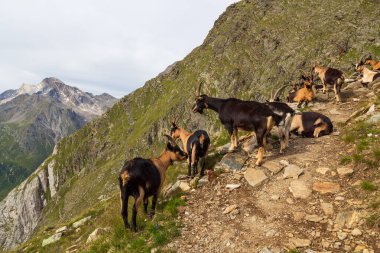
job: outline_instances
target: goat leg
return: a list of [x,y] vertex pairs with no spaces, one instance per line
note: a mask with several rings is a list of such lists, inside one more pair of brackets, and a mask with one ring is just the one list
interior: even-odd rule
[[128,204],[129,194],[127,192],[123,192],[121,195],[121,206],[122,208],[121,213],[123,220],[125,228],[129,228],[128,219]]
[[155,210],[157,201],[158,193],[154,193],[156,194],[153,194],[152,200],[152,204],[150,213],[149,215],[150,219],[154,219],[153,218],[155,214]]
[[147,214],[148,210],[147,212],[148,208],[148,197],[145,197],[144,200],[144,204],[143,202],[144,206],[144,213]]

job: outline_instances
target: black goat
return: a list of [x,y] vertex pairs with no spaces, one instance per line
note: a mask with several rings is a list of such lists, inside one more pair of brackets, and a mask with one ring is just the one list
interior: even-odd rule
[[180,137],[183,145],[183,149],[188,155],[188,176],[194,177],[198,172],[198,161],[201,160],[201,164],[202,168],[201,169],[200,176],[204,175],[205,164],[205,160],[210,143],[210,139],[208,133],[203,130],[198,130],[192,133],[188,132],[184,129],[177,126],[175,122],[172,122],[172,127],[170,131],[171,137],[175,140]]
[[[249,131],[254,131],[256,135],[257,141],[259,147],[258,152],[258,158],[256,164],[258,166],[262,164],[263,158],[265,151],[266,137],[274,125],[277,125],[281,122],[282,118],[270,110],[265,104],[254,101],[245,101],[234,98],[223,99],[208,97],[207,95],[198,95],[191,111],[202,114],[204,109],[211,109],[218,113],[221,122],[227,130],[230,136],[231,145],[230,150],[236,149],[238,145],[238,129]],[[199,86],[198,93],[199,94],[200,88]]]
[[168,167],[175,161],[187,159],[186,153],[181,150],[175,142],[169,135],[165,135],[169,140],[165,149],[159,157],[150,159],[136,158],[125,162],[119,175],[119,184],[121,195],[121,214],[126,228],[129,228],[128,219],[128,202],[129,196],[133,196],[135,200],[132,211],[131,228],[132,231],[136,231],[136,217],[138,209],[143,200],[144,206],[144,212],[147,213],[148,201],[149,196],[153,196],[151,210],[149,215],[151,219],[154,216],[157,199],[161,188],[165,179],[165,174]]
[[320,113],[316,112],[302,112],[302,113],[294,115],[290,131],[295,134],[304,137],[310,138],[314,137],[317,138],[324,135],[327,135],[333,132],[333,125],[330,119],[326,116]]

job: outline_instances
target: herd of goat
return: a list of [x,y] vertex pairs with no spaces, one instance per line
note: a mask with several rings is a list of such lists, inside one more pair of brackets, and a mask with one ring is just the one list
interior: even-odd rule
[[[218,115],[220,121],[227,130],[230,137],[230,151],[236,150],[238,146],[238,130],[250,131],[255,133],[258,149],[256,165],[260,166],[263,162],[267,137],[275,125],[278,129],[280,144],[280,154],[289,146],[289,138],[291,133],[309,138],[315,138],[332,133],[333,125],[330,119],[326,116],[317,112],[307,112],[297,113],[286,103],[280,102],[279,94],[287,85],[280,87],[271,97],[269,101],[263,103],[255,101],[246,101],[235,98],[224,99],[201,95],[201,84],[199,84],[194,106],[192,108],[192,112],[202,114],[205,109],[214,110]],[[205,174],[205,160],[210,143],[210,138],[206,131],[200,130],[189,132],[172,122],[170,135],[164,135],[169,139],[166,147],[159,157],[150,159],[136,158],[125,162],[119,175],[119,184],[121,196],[121,214],[126,228],[130,227],[132,231],[136,231],[136,216],[139,207],[143,201],[145,214],[148,212],[148,198],[152,196],[150,219],[154,216],[157,199],[164,182],[167,168],[175,161],[188,159],[188,177],[194,177],[198,172],[198,162],[201,161],[200,177]],[[287,102],[297,102],[299,107],[312,101],[316,92],[320,89],[325,93],[332,89],[335,94],[335,102],[341,102],[340,92],[345,80],[342,71],[333,68],[318,66],[314,66],[309,76],[302,76],[302,83],[294,85],[292,90],[288,92]],[[371,82],[380,77],[380,62],[375,61],[370,56],[355,65],[355,69],[360,75],[355,80],[361,82],[365,88]],[[132,210],[131,226],[128,222],[128,202],[129,196],[134,197],[135,201]],[[314,74],[318,75],[322,85],[315,85]],[[182,142],[183,150],[178,146],[175,140],[179,138]],[[371,65],[372,70],[368,69],[365,65]]]

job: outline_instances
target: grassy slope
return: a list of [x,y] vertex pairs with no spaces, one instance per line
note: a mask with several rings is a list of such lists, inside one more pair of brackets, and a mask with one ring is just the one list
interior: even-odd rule
[[[352,70],[350,64],[358,56],[370,51],[375,55],[380,56],[380,46],[375,45],[378,40],[379,22],[374,22],[378,15],[373,11],[366,13],[377,4],[373,1],[352,1],[348,2],[340,0],[320,3],[320,1],[306,1],[291,3],[287,1],[274,1],[263,3],[243,1],[231,6],[217,21],[202,45],[173,67],[169,73],[150,80],[141,88],[123,98],[99,119],[90,123],[79,131],[60,142],[58,154],[53,157],[57,161],[55,169],[59,170],[61,187],[57,198],[49,203],[43,221],[45,226],[67,221],[80,214],[98,202],[97,198],[103,194],[113,195],[115,191],[117,174],[124,160],[138,155],[145,157],[157,154],[164,146],[162,135],[168,129],[170,120],[179,115],[179,121],[190,129],[207,128],[215,137],[221,128],[216,119],[215,113],[209,112],[204,116],[195,115],[188,113],[193,100],[193,95],[199,80],[205,80],[203,92],[215,96],[223,97],[234,96],[247,99],[263,99],[271,88],[296,80],[299,75],[299,68],[309,72],[311,64],[318,60],[326,64],[341,68],[349,75]],[[348,49],[345,53],[339,49],[348,42]],[[361,29],[357,29],[369,23],[373,25]],[[116,211],[111,214],[116,215]]]

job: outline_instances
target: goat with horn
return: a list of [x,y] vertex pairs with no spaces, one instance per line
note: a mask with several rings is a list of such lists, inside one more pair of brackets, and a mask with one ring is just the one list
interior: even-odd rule
[[175,140],[179,138],[181,139],[183,146],[183,150],[187,153],[188,157],[188,176],[194,177],[198,172],[198,161],[201,160],[201,167],[200,176],[204,176],[205,164],[205,160],[210,143],[210,139],[208,133],[203,130],[197,130],[193,132],[189,132],[182,128],[177,125],[175,121],[173,121],[170,133],[173,139]]
[[199,95],[201,84],[198,88],[197,96],[192,111],[202,114],[205,108],[215,111],[218,115],[221,122],[227,130],[230,136],[231,145],[230,150],[236,149],[238,145],[238,129],[255,132],[256,137],[259,148],[256,164],[258,166],[262,164],[265,151],[266,137],[273,127],[274,125],[278,125],[282,119],[279,115],[275,114],[267,105],[254,101],[244,101],[239,99],[233,98],[224,99],[212,97],[205,95]]
[[290,130],[291,125],[293,117],[295,113],[295,111],[289,106],[285,103],[280,102],[279,96],[281,91],[283,91],[285,87],[290,86],[288,85],[283,85],[272,95],[273,94],[273,90],[272,89],[271,96],[271,97],[269,101],[265,102],[265,105],[267,105],[271,111],[281,117],[281,121],[278,124],[278,129],[280,137],[280,153],[284,153],[282,152],[289,146]]
[[152,195],[152,204],[149,216],[153,219],[158,196],[163,185],[167,168],[175,161],[183,160],[187,158],[187,154],[181,150],[171,136],[165,135],[168,139],[166,147],[159,157],[155,158],[147,159],[140,158],[138,157],[131,160],[125,161],[118,178],[119,182],[121,201],[121,213],[126,229],[130,226],[128,222],[128,202],[129,196],[134,197],[135,201],[132,209],[131,230],[136,232],[136,218],[137,212],[142,202],[144,206],[144,212],[147,213],[148,203],[148,198]]
[[327,95],[329,95],[329,87],[332,87],[334,91],[335,95],[336,102],[341,102],[341,98],[340,94],[341,88],[343,84],[345,79],[343,75],[343,72],[339,70],[334,68],[326,67],[315,64],[312,69],[313,72],[318,75],[318,76],[322,83],[323,87],[323,93],[325,94],[327,90]]

